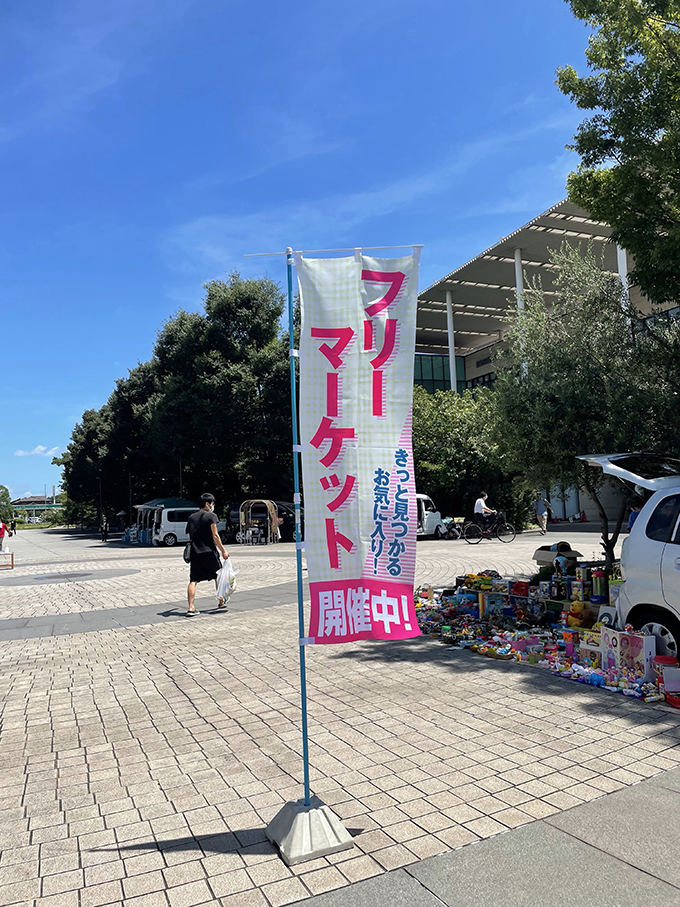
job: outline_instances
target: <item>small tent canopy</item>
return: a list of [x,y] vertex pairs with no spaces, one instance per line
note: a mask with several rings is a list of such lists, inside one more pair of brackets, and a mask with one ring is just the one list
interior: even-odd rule
[[199,509],[199,505],[192,501],[175,497],[170,497],[166,498],[160,498],[154,499],[143,504],[135,505],[136,509],[143,508],[194,508]]

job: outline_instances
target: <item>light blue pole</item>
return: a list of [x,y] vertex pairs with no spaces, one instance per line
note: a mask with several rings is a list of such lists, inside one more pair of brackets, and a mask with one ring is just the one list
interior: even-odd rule
[[[294,262],[293,251],[290,247],[286,249],[287,259],[287,280],[289,327],[289,347],[291,392],[294,486],[295,528],[297,577],[299,638],[301,641],[305,636],[304,622],[301,537],[300,524],[301,517],[300,511],[299,452],[295,357],[294,352],[293,285],[293,268]],[[304,783],[304,806],[310,806],[309,755],[308,738],[307,705],[305,645],[299,644],[300,660],[301,707]]]

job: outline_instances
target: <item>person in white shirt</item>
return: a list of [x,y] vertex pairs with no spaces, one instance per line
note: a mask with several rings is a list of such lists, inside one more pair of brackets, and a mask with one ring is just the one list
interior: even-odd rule
[[489,524],[491,516],[496,514],[496,511],[487,507],[485,501],[486,503],[487,496],[486,492],[481,492],[474,506],[474,520],[482,529],[486,529]]

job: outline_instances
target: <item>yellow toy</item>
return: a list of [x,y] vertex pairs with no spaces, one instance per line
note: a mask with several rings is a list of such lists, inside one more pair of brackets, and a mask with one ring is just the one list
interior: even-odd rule
[[578,627],[582,625],[583,621],[584,602],[580,601],[572,601],[571,608],[567,615],[567,625],[570,627]]

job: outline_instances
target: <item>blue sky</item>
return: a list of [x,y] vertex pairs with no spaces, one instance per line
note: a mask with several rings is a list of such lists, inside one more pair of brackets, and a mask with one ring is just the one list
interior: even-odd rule
[[41,492],[60,480],[50,458],[64,448],[84,409],[102,406],[119,376],[150,356],[158,327],[179,308],[200,309],[203,282],[233,270],[284,280],[281,259],[243,259],[243,253],[285,249],[424,243],[420,287],[432,282],[563,197],[565,178],[577,161],[565,148],[582,117],[554,87],[554,68],[569,62],[581,70],[588,33],[563,0],[489,1],[473,4],[459,0],[347,0],[343,3],[206,0],[112,0],[108,3],[8,0],[0,27],[0,142],[2,197],[0,212],[0,480],[15,496]]

